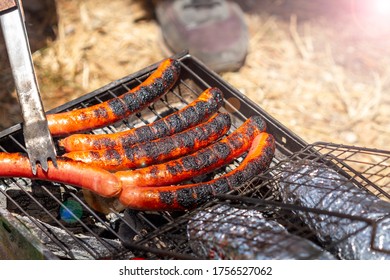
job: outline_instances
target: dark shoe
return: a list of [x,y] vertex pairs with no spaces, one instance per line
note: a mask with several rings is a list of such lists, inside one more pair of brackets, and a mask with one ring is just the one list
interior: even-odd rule
[[237,70],[243,65],[247,53],[248,43],[248,33],[243,14],[239,6],[234,2],[218,0],[176,0],[172,1],[167,0],[158,2],[156,9],[156,16],[161,28],[162,36],[167,49],[172,53],[178,53],[185,49],[189,50],[190,54],[199,59],[209,67],[216,72],[233,71]]

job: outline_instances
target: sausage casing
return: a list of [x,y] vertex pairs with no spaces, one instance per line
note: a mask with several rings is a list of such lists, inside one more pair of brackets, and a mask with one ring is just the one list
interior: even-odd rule
[[133,170],[119,171],[114,174],[122,181],[122,185],[133,187],[157,186],[175,184],[195,177],[200,175],[209,173],[220,167],[224,166],[243,154],[247,152],[255,136],[266,130],[266,125],[263,119],[259,116],[252,116],[233,132],[220,140],[194,153],[164,163],[152,165],[147,167]]
[[77,162],[67,158],[57,157],[57,167],[55,167],[51,161],[48,161],[48,172],[43,171],[38,165],[36,176],[32,172],[30,162],[27,156],[21,153],[10,153],[0,152],[0,177],[19,177],[49,181],[67,184],[89,190],[103,197],[113,197],[118,195],[121,190],[121,183],[114,174],[100,168],[92,167],[87,164],[81,162]]
[[109,125],[122,119],[134,113],[139,111],[152,103],[159,98],[166,94],[174,85],[179,78],[180,70],[180,65],[179,61],[170,58],[161,62],[157,69],[144,81],[136,87],[118,97],[109,100],[92,106],[71,111],[47,115],[47,119],[50,132],[54,136],[58,136],[87,131]]
[[272,160],[275,150],[275,141],[272,135],[264,132],[255,138],[247,155],[237,168],[216,179],[206,182],[192,184],[155,187],[133,187],[123,186],[123,190],[119,197],[119,201],[126,207],[139,210],[162,211],[176,211],[192,209],[212,199],[216,194],[220,194],[236,188],[242,184],[263,172],[268,168]]
[[63,139],[59,140],[59,145],[64,148],[67,152],[85,150],[96,150],[130,146],[134,144],[153,140],[177,133],[194,126],[206,120],[216,113],[223,104],[223,92],[217,88],[209,88],[200,94],[198,98],[183,108],[167,116],[147,125],[142,126],[117,133],[96,135],[88,134],[77,134],[71,135]]
[[140,168],[173,159],[196,151],[216,141],[229,131],[231,124],[231,120],[229,114],[225,113],[218,113],[207,121],[196,126],[179,133],[149,142],[138,143],[128,147],[109,149],[105,149],[89,151],[75,151],[64,154],[63,156],[74,160],[86,162],[90,165],[100,167],[112,171],[128,169]]

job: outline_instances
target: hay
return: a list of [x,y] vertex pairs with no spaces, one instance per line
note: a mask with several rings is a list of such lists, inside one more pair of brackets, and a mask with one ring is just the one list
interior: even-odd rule
[[[221,74],[224,79],[261,106],[279,121],[308,142],[325,141],[390,150],[390,101],[389,90],[390,58],[386,52],[390,44],[383,35],[380,39],[372,34],[357,28],[353,17],[341,11],[341,1],[248,1],[238,1],[245,11],[250,33],[249,51],[245,65],[238,72]],[[153,17],[152,9],[145,8],[149,1],[57,0],[58,26],[56,39],[47,43],[47,47],[34,52],[34,57],[45,108],[50,109],[140,69],[164,58],[159,41],[159,29]],[[336,8],[331,11],[322,12],[328,2]],[[0,78],[5,80],[6,73]]]

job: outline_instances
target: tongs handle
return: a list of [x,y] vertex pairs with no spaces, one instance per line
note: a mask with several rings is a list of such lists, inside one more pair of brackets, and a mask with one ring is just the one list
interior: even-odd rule
[[[46,117],[41,99],[32,59],[31,51],[24,22],[24,18],[19,0],[7,0],[2,2],[1,7],[11,6],[7,10],[0,11],[0,19],[13,76],[15,83],[16,90],[21,108],[24,124],[23,131],[28,155],[29,155],[33,173],[36,174],[36,163],[40,162],[42,169],[47,171],[48,167],[47,159],[51,158],[55,166],[56,164],[56,153],[53,141],[48,126]],[[16,5],[12,6],[13,1]]]

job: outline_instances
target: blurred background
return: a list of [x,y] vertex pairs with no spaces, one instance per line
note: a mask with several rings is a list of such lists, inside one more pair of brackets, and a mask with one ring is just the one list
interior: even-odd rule
[[[258,104],[278,120],[309,143],[323,141],[390,150],[390,0],[244,0],[236,2],[243,8],[250,35],[249,50],[245,64],[239,71],[220,73],[221,77]],[[53,108],[152,64],[166,57],[162,49],[160,30],[153,11],[157,1],[125,0],[23,0],[26,17],[28,33],[44,105],[46,110]],[[8,60],[1,34],[0,44],[0,128],[4,129],[21,121]]]

